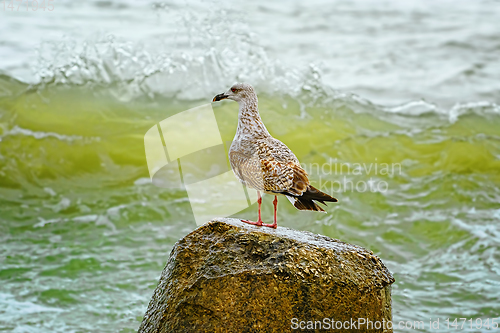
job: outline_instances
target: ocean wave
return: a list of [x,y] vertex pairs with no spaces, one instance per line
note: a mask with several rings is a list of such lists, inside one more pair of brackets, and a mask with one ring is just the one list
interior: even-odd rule
[[0,305],[2,305],[3,316],[2,320],[11,321],[16,321],[19,317],[29,315],[36,313],[47,312],[62,312],[65,310],[55,307],[51,307],[38,304],[34,303],[30,301],[20,301],[16,300],[14,295],[2,292],[0,292]]
[[0,127],[4,127],[3,132],[0,136],[0,143],[2,139],[8,136],[15,136],[19,135],[32,137],[38,140],[49,138],[53,138],[70,143],[74,143],[76,141],[80,141],[85,144],[86,143],[98,142],[101,140],[100,137],[85,137],[78,135],[66,135],[53,132],[49,132],[35,131],[28,129],[22,128],[17,125],[14,126],[10,129],[6,129],[0,122]]
[[[295,96],[303,90],[307,90],[311,85],[307,83],[309,77],[315,77],[314,65],[301,69],[286,68],[276,61],[269,58],[263,48],[257,44],[251,33],[241,28],[231,30],[231,23],[218,21],[210,21],[206,30],[202,29],[191,32],[190,39],[202,44],[192,51],[178,50],[174,47],[157,51],[148,51],[140,45],[109,35],[101,34],[81,43],[70,40],[42,43],[37,50],[37,62],[33,67],[34,72],[39,81],[34,87],[44,87],[51,84],[61,85],[104,85],[115,91],[115,96],[124,101],[143,96],[153,97],[157,94],[170,98],[182,100],[195,100],[207,98],[238,81],[251,82],[262,91],[270,93],[283,93]],[[225,34],[225,38],[220,38],[220,34]]]
[[[376,104],[358,95],[337,90],[330,81],[326,82],[322,64],[313,62],[295,67],[284,64],[271,56],[252,30],[240,19],[223,11],[210,10],[209,5],[198,3],[199,7],[209,11],[181,12],[176,20],[177,29],[171,36],[162,34],[160,39],[154,46],[128,40],[109,33],[102,32],[88,36],[83,40],[67,37],[57,41],[44,41],[37,47],[36,58],[32,69],[37,82],[26,88],[30,91],[39,91],[54,86],[81,86],[108,93],[121,102],[127,102],[142,98],[154,99],[158,96],[171,100],[184,101],[208,100],[237,81],[251,82],[259,93],[281,99],[288,97],[299,103],[302,118],[309,116],[311,107],[336,107],[347,106],[355,112],[372,114],[403,127],[426,127],[430,124],[442,125],[456,122],[461,116],[473,113],[482,116],[500,114],[499,107],[494,103],[479,101],[471,101],[444,108],[434,103],[423,100],[411,100],[405,103],[390,106]],[[154,3],[155,10],[163,10],[165,6]],[[5,88],[0,90],[0,97],[10,95],[2,92]],[[0,88],[9,85],[2,83]]]
[[195,39],[205,41],[203,46],[192,52],[164,50],[155,53],[147,51],[140,45],[109,35],[101,35],[80,44],[70,40],[41,43],[38,52],[38,61],[34,68],[38,83],[30,86],[30,89],[44,89],[53,85],[83,86],[90,87],[96,86],[108,92],[122,103],[143,97],[152,98],[156,96],[182,101],[206,100],[238,81],[251,82],[260,94],[281,98],[288,96],[298,102],[303,116],[308,114],[307,108],[317,106],[328,107],[333,105],[346,104],[355,112],[376,114],[384,119],[405,127],[420,125],[413,120],[417,119],[432,118],[428,123],[432,123],[437,120],[442,124],[456,122],[462,115],[475,114],[482,116],[500,114],[500,108],[496,103],[482,101],[459,103],[450,108],[441,108],[437,104],[421,100],[415,100],[393,106],[378,105],[355,94],[338,91],[324,82],[321,68],[313,63],[303,68],[289,68],[268,56],[264,49],[253,40],[251,32],[229,32],[228,40],[237,41],[235,45],[205,32]]

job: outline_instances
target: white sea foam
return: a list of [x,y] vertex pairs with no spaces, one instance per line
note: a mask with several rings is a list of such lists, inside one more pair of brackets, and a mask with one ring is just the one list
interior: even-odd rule
[[43,312],[63,312],[64,310],[54,307],[50,307],[34,303],[30,301],[19,301],[15,299],[14,295],[2,292],[0,292],[0,307],[2,310],[2,319],[8,322],[15,320],[20,317],[27,315]]
[[55,138],[62,141],[71,142],[80,141],[84,143],[96,142],[100,141],[100,137],[85,137],[77,135],[67,135],[51,132],[35,131],[27,129],[22,128],[16,125],[10,129],[6,129],[2,135],[0,135],[0,142],[3,137],[10,136],[20,135],[29,136],[34,138],[38,140],[49,138]]

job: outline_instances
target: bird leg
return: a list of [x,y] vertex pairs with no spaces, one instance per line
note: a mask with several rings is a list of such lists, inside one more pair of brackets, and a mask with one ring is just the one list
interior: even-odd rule
[[262,199],[258,190],[257,192],[258,198],[257,203],[258,201],[258,220],[259,221],[255,222],[248,220],[240,220],[243,222],[248,223],[253,225],[270,227],[273,228],[277,228],[277,206],[278,200],[276,195],[274,201],[273,199],[274,211],[274,222],[273,224],[269,224],[263,223],[262,219],[261,218],[261,207]]
[[258,201],[257,199],[258,205],[258,220],[259,221],[255,222],[248,220],[240,220],[243,222],[248,223],[253,225],[262,226],[263,224],[261,217],[261,207],[262,199],[259,191],[257,191]]
[[274,223],[272,224],[264,224],[263,222],[262,226],[264,226],[274,228],[276,229],[277,227],[277,206],[278,200],[276,195],[274,201],[273,199],[274,211]]

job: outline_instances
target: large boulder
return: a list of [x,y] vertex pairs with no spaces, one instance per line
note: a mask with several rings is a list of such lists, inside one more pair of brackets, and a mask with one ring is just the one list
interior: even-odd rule
[[217,219],[204,224],[176,243],[138,331],[143,333],[178,332],[288,332],[295,328],[311,332],[336,327],[338,331],[349,331],[392,332],[392,327],[388,323],[391,319],[391,285],[394,281],[393,276],[377,256],[363,248],[321,235],[279,227],[275,229],[250,225],[235,219]]

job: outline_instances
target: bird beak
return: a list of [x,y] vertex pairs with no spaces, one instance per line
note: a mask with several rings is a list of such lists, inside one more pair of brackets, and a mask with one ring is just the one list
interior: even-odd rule
[[213,99],[213,102],[218,101],[225,99],[229,98],[228,97],[228,95],[226,95],[224,93],[216,95]]

